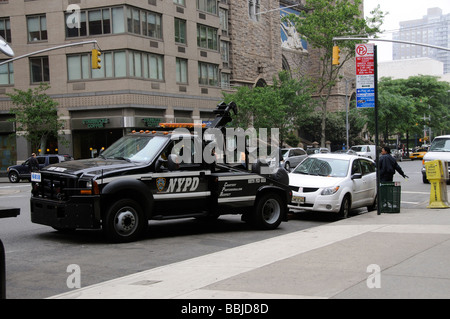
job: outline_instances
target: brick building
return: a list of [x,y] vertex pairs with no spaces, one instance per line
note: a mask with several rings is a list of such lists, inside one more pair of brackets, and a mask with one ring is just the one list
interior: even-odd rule
[[[178,122],[198,120],[207,121],[213,117],[212,111],[221,100],[223,91],[229,91],[240,85],[251,86],[269,84],[280,69],[299,70],[298,75],[314,72],[314,62],[317,58],[303,41],[287,37],[280,18],[280,7],[289,7],[301,1],[255,0],[95,0],[0,0],[0,35],[6,39],[17,57],[33,52],[66,44],[94,40],[102,53],[102,68],[98,70],[91,69],[91,54],[94,44],[87,44],[50,51],[0,65],[0,171],[5,171],[6,167],[26,159],[32,150],[28,142],[19,134],[14,138],[9,137],[16,127],[9,121],[12,104],[6,93],[13,93],[15,89],[27,90],[38,86],[40,82],[48,82],[51,88],[46,92],[59,103],[58,114],[65,123],[62,133],[69,145],[58,145],[56,141],[49,141],[49,153],[68,153],[77,158],[87,158],[133,129],[147,129],[159,121]],[[345,110],[345,99],[339,85],[334,109]],[[7,56],[0,52],[0,63],[9,60]]]

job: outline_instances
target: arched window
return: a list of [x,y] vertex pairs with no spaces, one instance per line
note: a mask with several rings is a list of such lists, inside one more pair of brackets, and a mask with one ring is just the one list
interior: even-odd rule
[[263,87],[267,86],[267,82],[264,79],[260,78],[255,85],[255,87]]
[[289,64],[287,60],[283,54],[282,59],[282,68],[284,71],[288,71],[290,74],[290,69]]

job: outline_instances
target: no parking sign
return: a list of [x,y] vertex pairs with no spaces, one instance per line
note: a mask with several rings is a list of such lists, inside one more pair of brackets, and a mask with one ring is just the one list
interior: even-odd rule
[[371,107],[375,107],[375,69],[374,44],[357,44],[355,49],[356,57],[356,99],[358,108]]

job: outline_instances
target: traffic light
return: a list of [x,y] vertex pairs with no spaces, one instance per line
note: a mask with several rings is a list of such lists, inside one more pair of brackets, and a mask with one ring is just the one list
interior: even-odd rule
[[101,57],[101,52],[99,50],[95,49],[93,49],[92,52],[92,69],[100,69],[101,67],[102,66],[98,63],[101,62],[100,55]]
[[332,57],[332,65],[338,65],[341,63],[339,62],[340,56],[340,50],[338,46],[333,46]]

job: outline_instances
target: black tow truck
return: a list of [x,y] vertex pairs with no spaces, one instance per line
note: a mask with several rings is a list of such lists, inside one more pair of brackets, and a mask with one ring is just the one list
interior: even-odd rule
[[[261,173],[262,164],[258,160],[249,171],[248,155],[245,163],[229,163],[223,160],[209,161],[197,156],[199,152],[216,157],[219,144],[215,144],[192,130],[180,133],[175,128],[180,124],[160,124],[162,130],[133,132],[124,136],[95,158],[70,161],[48,166],[32,176],[31,221],[35,223],[50,226],[57,230],[94,229],[102,228],[110,241],[117,242],[128,242],[137,240],[147,229],[149,220],[162,220],[192,217],[202,219],[213,219],[225,214],[242,214],[242,220],[251,223],[260,229],[276,229],[282,221],[287,221],[287,204],[291,201],[292,193],[288,185],[287,172],[280,168],[270,173]],[[215,111],[216,116],[209,127],[225,133],[225,127],[231,120],[231,111],[237,112],[237,106],[233,102],[229,104],[220,103]]]

